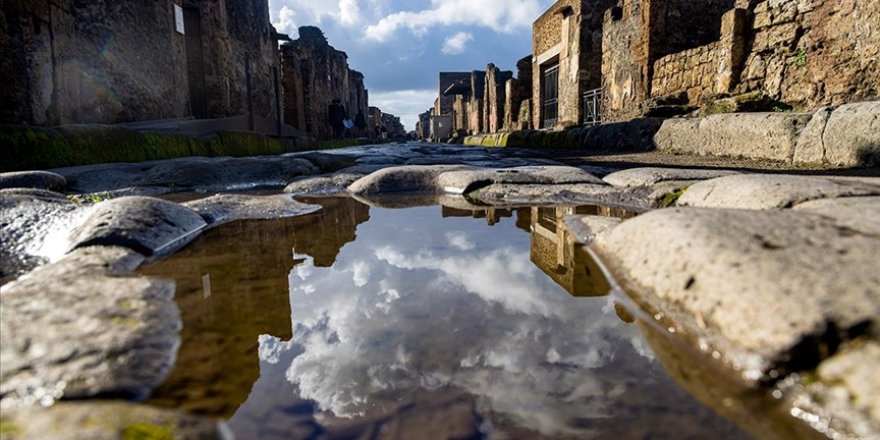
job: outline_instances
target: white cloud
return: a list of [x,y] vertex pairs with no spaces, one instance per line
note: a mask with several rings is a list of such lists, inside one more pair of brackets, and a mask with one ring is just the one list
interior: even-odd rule
[[446,234],[446,237],[451,247],[464,251],[469,251],[475,249],[475,245],[468,237],[465,233],[461,232],[451,232]]
[[410,90],[388,91],[387,92],[371,90],[369,98],[371,106],[375,106],[390,114],[400,117],[402,122],[407,130],[414,130],[415,126],[418,121],[418,115],[432,107],[434,101],[438,95],[438,90]]
[[269,0],[270,11],[273,25],[282,33],[296,34],[297,25],[318,25],[325,24],[327,20],[336,22],[346,27],[353,27],[358,25],[364,20],[360,4],[362,0],[326,0],[322,1],[308,0]]
[[470,33],[464,32],[460,32],[447,38],[444,43],[442,49],[442,53],[449,55],[457,55],[464,52],[468,43],[473,40],[474,36]]
[[358,287],[362,287],[366,285],[370,280],[371,275],[372,271],[370,264],[364,261],[359,261],[354,264],[352,268],[354,285]]
[[482,26],[498,32],[511,32],[515,30],[529,28],[534,20],[541,14],[547,2],[540,0],[432,0],[431,8],[416,12],[399,12],[386,16],[373,25],[367,27],[365,33],[367,38],[378,41],[387,41],[400,29],[405,28],[418,35],[423,35],[433,26],[470,25]]

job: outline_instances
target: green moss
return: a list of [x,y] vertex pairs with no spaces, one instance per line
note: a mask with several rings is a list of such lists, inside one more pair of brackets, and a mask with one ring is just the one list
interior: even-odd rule
[[124,428],[122,434],[122,440],[173,440],[174,436],[173,430],[173,426],[166,426],[144,423],[135,423]]
[[659,201],[659,206],[665,208],[670,207],[676,204],[680,197],[684,195],[686,191],[686,188],[679,188],[675,190],[667,193],[663,195]]
[[350,147],[359,146],[360,142],[356,139],[341,139],[339,140],[330,140],[320,141],[318,145],[321,150],[335,149],[346,148]]
[[0,436],[6,437],[7,436],[13,436],[20,435],[22,432],[21,428],[14,423],[8,418],[0,417]]

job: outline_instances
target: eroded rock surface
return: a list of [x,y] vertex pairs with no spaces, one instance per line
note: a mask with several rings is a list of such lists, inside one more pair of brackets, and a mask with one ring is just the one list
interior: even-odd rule
[[725,356],[727,361],[753,381],[776,377],[788,371],[815,368],[826,353],[835,351],[834,341],[844,340],[867,325],[873,326],[880,310],[880,274],[876,269],[876,254],[880,246],[880,237],[859,233],[843,227],[832,219],[821,215],[790,211],[753,211],[722,209],[669,209],[649,213],[625,223],[596,239],[595,248],[629,292],[656,311],[661,311],[690,335],[706,335],[711,346]]
[[94,402],[64,403],[55,405],[49,408],[33,408],[5,411],[3,417],[3,438],[11,440],[92,440],[145,439],[229,440],[228,428],[218,421],[190,415],[180,411],[173,411],[146,406],[114,401],[96,401]]
[[303,204],[293,200],[291,196],[285,195],[263,196],[257,196],[226,194],[219,194],[214,196],[183,204],[198,213],[212,226],[236,220],[254,220],[290,217],[308,214],[321,210],[320,206]]
[[301,195],[328,197],[341,196],[347,195],[347,188],[355,182],[363,177],[365,174],[345,172],[342,172],[327,176],[320,176],[303,178],[292,183],[285,188],[284,192],[296,195]]
[[605,182],[616,187],[628,187],[651,186],[662,182],[671,181],[695,181],[706,180],[731,175],[741,174],[739,172],[726,170],[696,169],[664,168],[649,167],[644,168],[637,168],[620,171],[615,172],[604,177]]
[[44,171],[26,171],[20,172],[0,173],[0,189],[7,188],[29,188],[51,190],[63,190],[67,185],[67,180],[62,176],[55,173]]
[[698,183],[690,187],[678,201],[678,206],[749,209],[778,209],[791,207],[813,200],[848,197],[880,195],[880,179],[864,179],[854,180],[786,175],[734,175]]
[[128,247],[147,256],[159,256],[169,254],[195,237],[207,224],[199,214],[192,210],[175,203],[144,197],[124,197],[104,202],[96,206],[85,221],[74,229],[70,236],[71,249],[97,245]]
[[529,166],[522,167],[499,169],[478,169],[450,171],[439,174],[436,179],[436,184],[443,192],[455,194],[466,194],[483,187],[495,184],[545,184],[549,185],[566,184],[587,184],[604,185],[603,181],[581,169],[572,167],[560,166]]
[[143,262],[144,257],[128,249],[111,247],[90,247],[77,250],[58,262],[41,267],[0,289],[0,395],[4,406],[109,395],[136,399],[144,397],[162,381],[172,366],[180,341],[178,332],[182,326],[178,309],[173,300],[174,282],[135,276],[131,273]]

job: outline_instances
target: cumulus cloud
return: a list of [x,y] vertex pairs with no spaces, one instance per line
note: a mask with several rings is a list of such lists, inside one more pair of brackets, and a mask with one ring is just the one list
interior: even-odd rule
[[446,234],[446,238],[448,241],[450,246],[456,249],[464,251],[468,251],[473,250],[476,246],[468,237],[466,233],[458,231],[456,232],[451,232]]
[[386,41],[393,37],[399,29],[407,29],[418,35],[422,35],[435,26],[470,25],[482,26],[500,32],[511,32],[518,29],[527,29],[543,10],[548,2],[540,0],[432,0],[430,8],[415,12],[406,11],[393,13],[381,19],[376,23],[366,28],[365,34],[368,39],[379,41]]
[[376,91],[370,90],[370,104],[399,117],[407,130],[413,130],[418,120],[418,115],[426,111],[438,96],[438,90],[409,90],[387,91]]
[[442,49],[442,53],[449,55],[457,55],[464,52],[468,43],[473,40],[473,35],[470,33],[464,32],[460,32],[447,38],[444,43]]
[[365,19],[362,15],[361,0],[331,0],[325,1],[303,0],[270,0],[269,4],[272,15],[272,24],[281,32],[294,34],[298,24],[313,24],[320,25],[330,21],[338,23],[346,27],[353,27],[359,25]]

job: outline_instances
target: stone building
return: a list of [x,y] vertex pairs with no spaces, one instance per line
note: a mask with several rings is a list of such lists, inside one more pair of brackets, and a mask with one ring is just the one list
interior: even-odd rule
[[250,114],[271,119],[278,119],[279,86],[278,35],[269,21],[268,1],[228,0],[179,0],[157,1],[125,0],[98,0],[87,2],[64,0],[37,2],[30,0],[4,0],[0,9],[0,99],[4,104],[0,110],[0,122],[42,125],[56,125],[74,123],[115,123],[188,117],[219,118]]
[[330,46],[322,31],[315,27],[300,27],[298,40],[283,44],[281,48],[284,94],[284,112],[285,122],[302,131],[319,138],[327,139],[332,137],[332,130],[328,117],[328,108],[333,99],[340,99],[350,118],[354,119],[359,112],[368,113],[368,94],[364,84],[364,75],[349,68],[347,54]]
[[880,3],[851,0],[715,0],[697,3],[684,0],[623,0],[621,7],[613,8],[606,13],[604,27],[603,86],[606,96],[604,112],[607,120],[624,120],[644,114],[646,104],[671,103],[698,106],[726,96],[756,92],[800,110],[874,98],[880,94]]
[[532,71],[533,57],[530,55],[517,62],[517,76],[508,80],[505,84],[504,130],[509,131],[530,129],[532,126],[531,116],[532,82]]
[[585,123],[585,118],[582,99],[585,92],[602,88],[602,26],[604,13],[616,4],[616,0],[559,0],[534,22],[533,29],[533,60],[532,75],[533,81],[532,124],[533,128],[552,128]]
[[500,70],[493,64],[488,64],[486,74],[485,88],[483,96],[483,116],[484,124],[483,128],[486,132],[493,133],[501,131],[504,127],[506,94],[506,83],[513,78],[513,72]]

